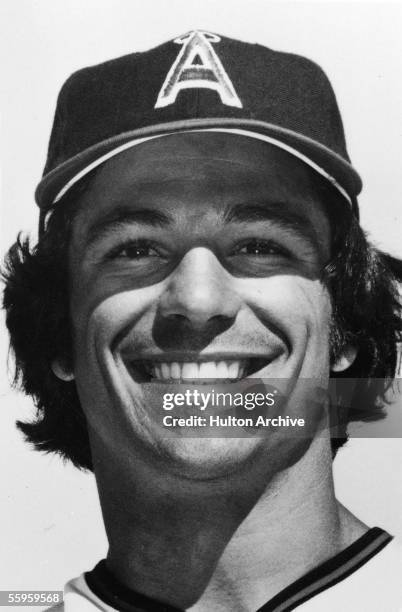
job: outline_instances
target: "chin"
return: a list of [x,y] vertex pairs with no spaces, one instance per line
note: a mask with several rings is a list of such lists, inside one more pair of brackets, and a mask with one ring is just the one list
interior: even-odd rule
[[241,472],[248,466],[254,462],[264,442],[262,438],[247,439],[243,438],[215,438],[175,437],[170,439],[165,438],[162,442],[163,447],[158,450],[162,451],[165,469],[187,478],[203,481],[211,480],[229,476]]

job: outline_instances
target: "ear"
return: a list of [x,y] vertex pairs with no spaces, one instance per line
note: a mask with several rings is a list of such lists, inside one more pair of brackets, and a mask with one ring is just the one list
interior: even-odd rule
[[345,371],[347,369],[352,365],[356,358],[358,352],[356,347],[351,345],[345,345],[340,354],[334,363],[332,364],[331,369],[332,371],[337,372]]
[[61,380],[65,381],[69,381],[74,380],[75,377],[73,372],[68,370],[64,364],[59,360],[54,360],[51,365],[53,373],[55,374],[55,376]]

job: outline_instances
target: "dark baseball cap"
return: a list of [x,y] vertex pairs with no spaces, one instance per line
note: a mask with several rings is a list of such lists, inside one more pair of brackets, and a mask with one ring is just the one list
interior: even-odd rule
[[340,114],[331,84],[322,69],[313,62],[301,56],[275,51],[260,45],[243,42],[196,29],[146,52],[131,54],[77,71],[66,81],[59,94],[44,173],[36,191],[36,200],[44,215],[79,180],[94,168],[120,152],[148,140],[186,131],[220,131],[259,139],[286,150],[303,161],[331,182],[358,214],[356,198],[362,187],[361,179],[350,163]]

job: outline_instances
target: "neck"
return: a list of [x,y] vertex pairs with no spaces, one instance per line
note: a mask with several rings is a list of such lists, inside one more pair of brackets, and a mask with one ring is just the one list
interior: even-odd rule
[[107,458],[104,447],[98,454],[94,443],[96,475],[109,544],[108,565],[116,577],[126,586],[160,601],[182,608],[192,607],[193,612],[256,609],[287,585],[340,550],[345,546],[343,519],[334,496],[331,458],[327,439],[317,438],[304,455],[295,465],[271,478],[263,488],[254,485],[262,481],[257,465],[252,473],[240,474],[224,481],[184,481],[170,474],[161,474],[148,465],[136,463],[131,469]]

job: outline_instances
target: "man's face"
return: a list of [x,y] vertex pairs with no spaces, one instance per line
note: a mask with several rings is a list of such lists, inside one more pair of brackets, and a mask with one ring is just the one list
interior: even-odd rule
[[[213,133],[197,133],[169,136],[134,147],[103,164],[82,200],[74,225],[70,251],[71,314],[74,340],[74,372],[80,399],[87,418],[91,438],[116,458],[144,458],[192,478],[212,478],[240,468],[252,456],[274,457],[279,469],[286,467],[305,442],[294,439],[283,445],[279,434],[250,438],[166,438],[160,425],[162,406],[155,407],[152,391],[173,380],[223,379],[230,382],[249,377],[289,380],[290,396],[296,380],[313,378],[326,387],[329,371],[328,333],[331,313],[329,296],[319,277],[330,252],[330,227],[315,187],[316,177],[306,165],[277,148],[246,137]],[[309,402],[290,401],[285,414],[308,418]]]

